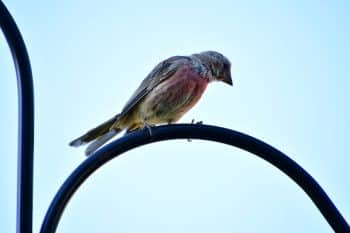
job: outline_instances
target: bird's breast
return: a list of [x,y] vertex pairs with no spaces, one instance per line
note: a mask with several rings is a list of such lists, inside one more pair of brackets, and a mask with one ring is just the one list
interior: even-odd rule
[[161,83],[150,92],[145,98],[143,102],[140,106],[140,113],[145,121],[151,124],[155,124],[169,122],[175,122],[185,113],[195,105],[202,95],[208,83],[207,79],[205,79],[188,67],[181,68],[173,75]]

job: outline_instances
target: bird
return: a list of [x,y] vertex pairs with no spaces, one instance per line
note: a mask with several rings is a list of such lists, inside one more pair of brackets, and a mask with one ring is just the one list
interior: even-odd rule
[[128,133],[140,129],[147,128],[151,132],[151,127],[160,124],[171,124],[176,122],[199,101],[208,84],[215,81],[220,81],[232,86],[233,84],[231,76],[231,64],[230,60],[220,53],[215,51],[205,51],[187,56],[172,56],[162,61],[156,65],[141,83],[122,109],[120,113],[70,142],[69,145],[75,147],[90,143],[85,150],[85,155],[90,155],[102,146],[109,140],[120,132],[124,130]]

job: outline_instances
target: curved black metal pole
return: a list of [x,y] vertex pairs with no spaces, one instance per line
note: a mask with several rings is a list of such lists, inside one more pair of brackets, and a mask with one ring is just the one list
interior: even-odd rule
[[1,0],[0,2],[0,26],[4,34],[11,51],[15,65],[17,77],[19,112],[18,145],[18,152],[17,203],[17,233],[32,233],[33,184],[33,159],[34,137],[34,100],[32,74],[29,58],[25,45],[20,32],[14,20]]
[[143,130],[131,133],[111,143],[92,155],[81,164],[70,176],[61,187],[52,202],[47,212],[40,233],[54,233],[65,207],[72,196],[84,181],[95,171],[104,164],[113,158],[127,151],[136,147],[154,142],[173,139],[188,139],[186,138],[209,140],[223,143],[237,147],[252,153],[267,161],[282,171],[297,183],[309,196],[336,233],[350,233],[350,227],[325,192],[315,180],[300,166],[283,153],[263,142],[250,136],[228,129],[213,126],[189,124],[177,124],[152,128],[152,136],[149,135],[148,130]]

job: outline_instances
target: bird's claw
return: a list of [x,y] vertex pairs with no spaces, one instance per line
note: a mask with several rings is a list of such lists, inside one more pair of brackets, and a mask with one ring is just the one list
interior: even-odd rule
[[[197,121],[196,123],[195,119],[192,119],[191,124],[193,124],[202,125],[203,123],[203,121]],[[191,139],[187,139],[188,142],[191,142],[193,140]]]
[[202,125],[203,123],[203,121],[197,121],[196,123],[195,119],[192,119],[191,124],[195,124]]
[[144,123],[144,128],[146,128],[148,132],[150,137],[152,136],[152,132],[151,125],[150,125],[146,123]]

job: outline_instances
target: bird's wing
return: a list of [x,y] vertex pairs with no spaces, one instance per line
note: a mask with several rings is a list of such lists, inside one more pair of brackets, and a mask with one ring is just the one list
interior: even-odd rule
[[174,74],[180,66],[191,60],[190,58],[185,56],[173,56],[161,62],[150,72],[137,89],[128,101],[119,116],[122,116],[129,112],[133,107],[137,104],[154,88],[160,83],[168,78]]

